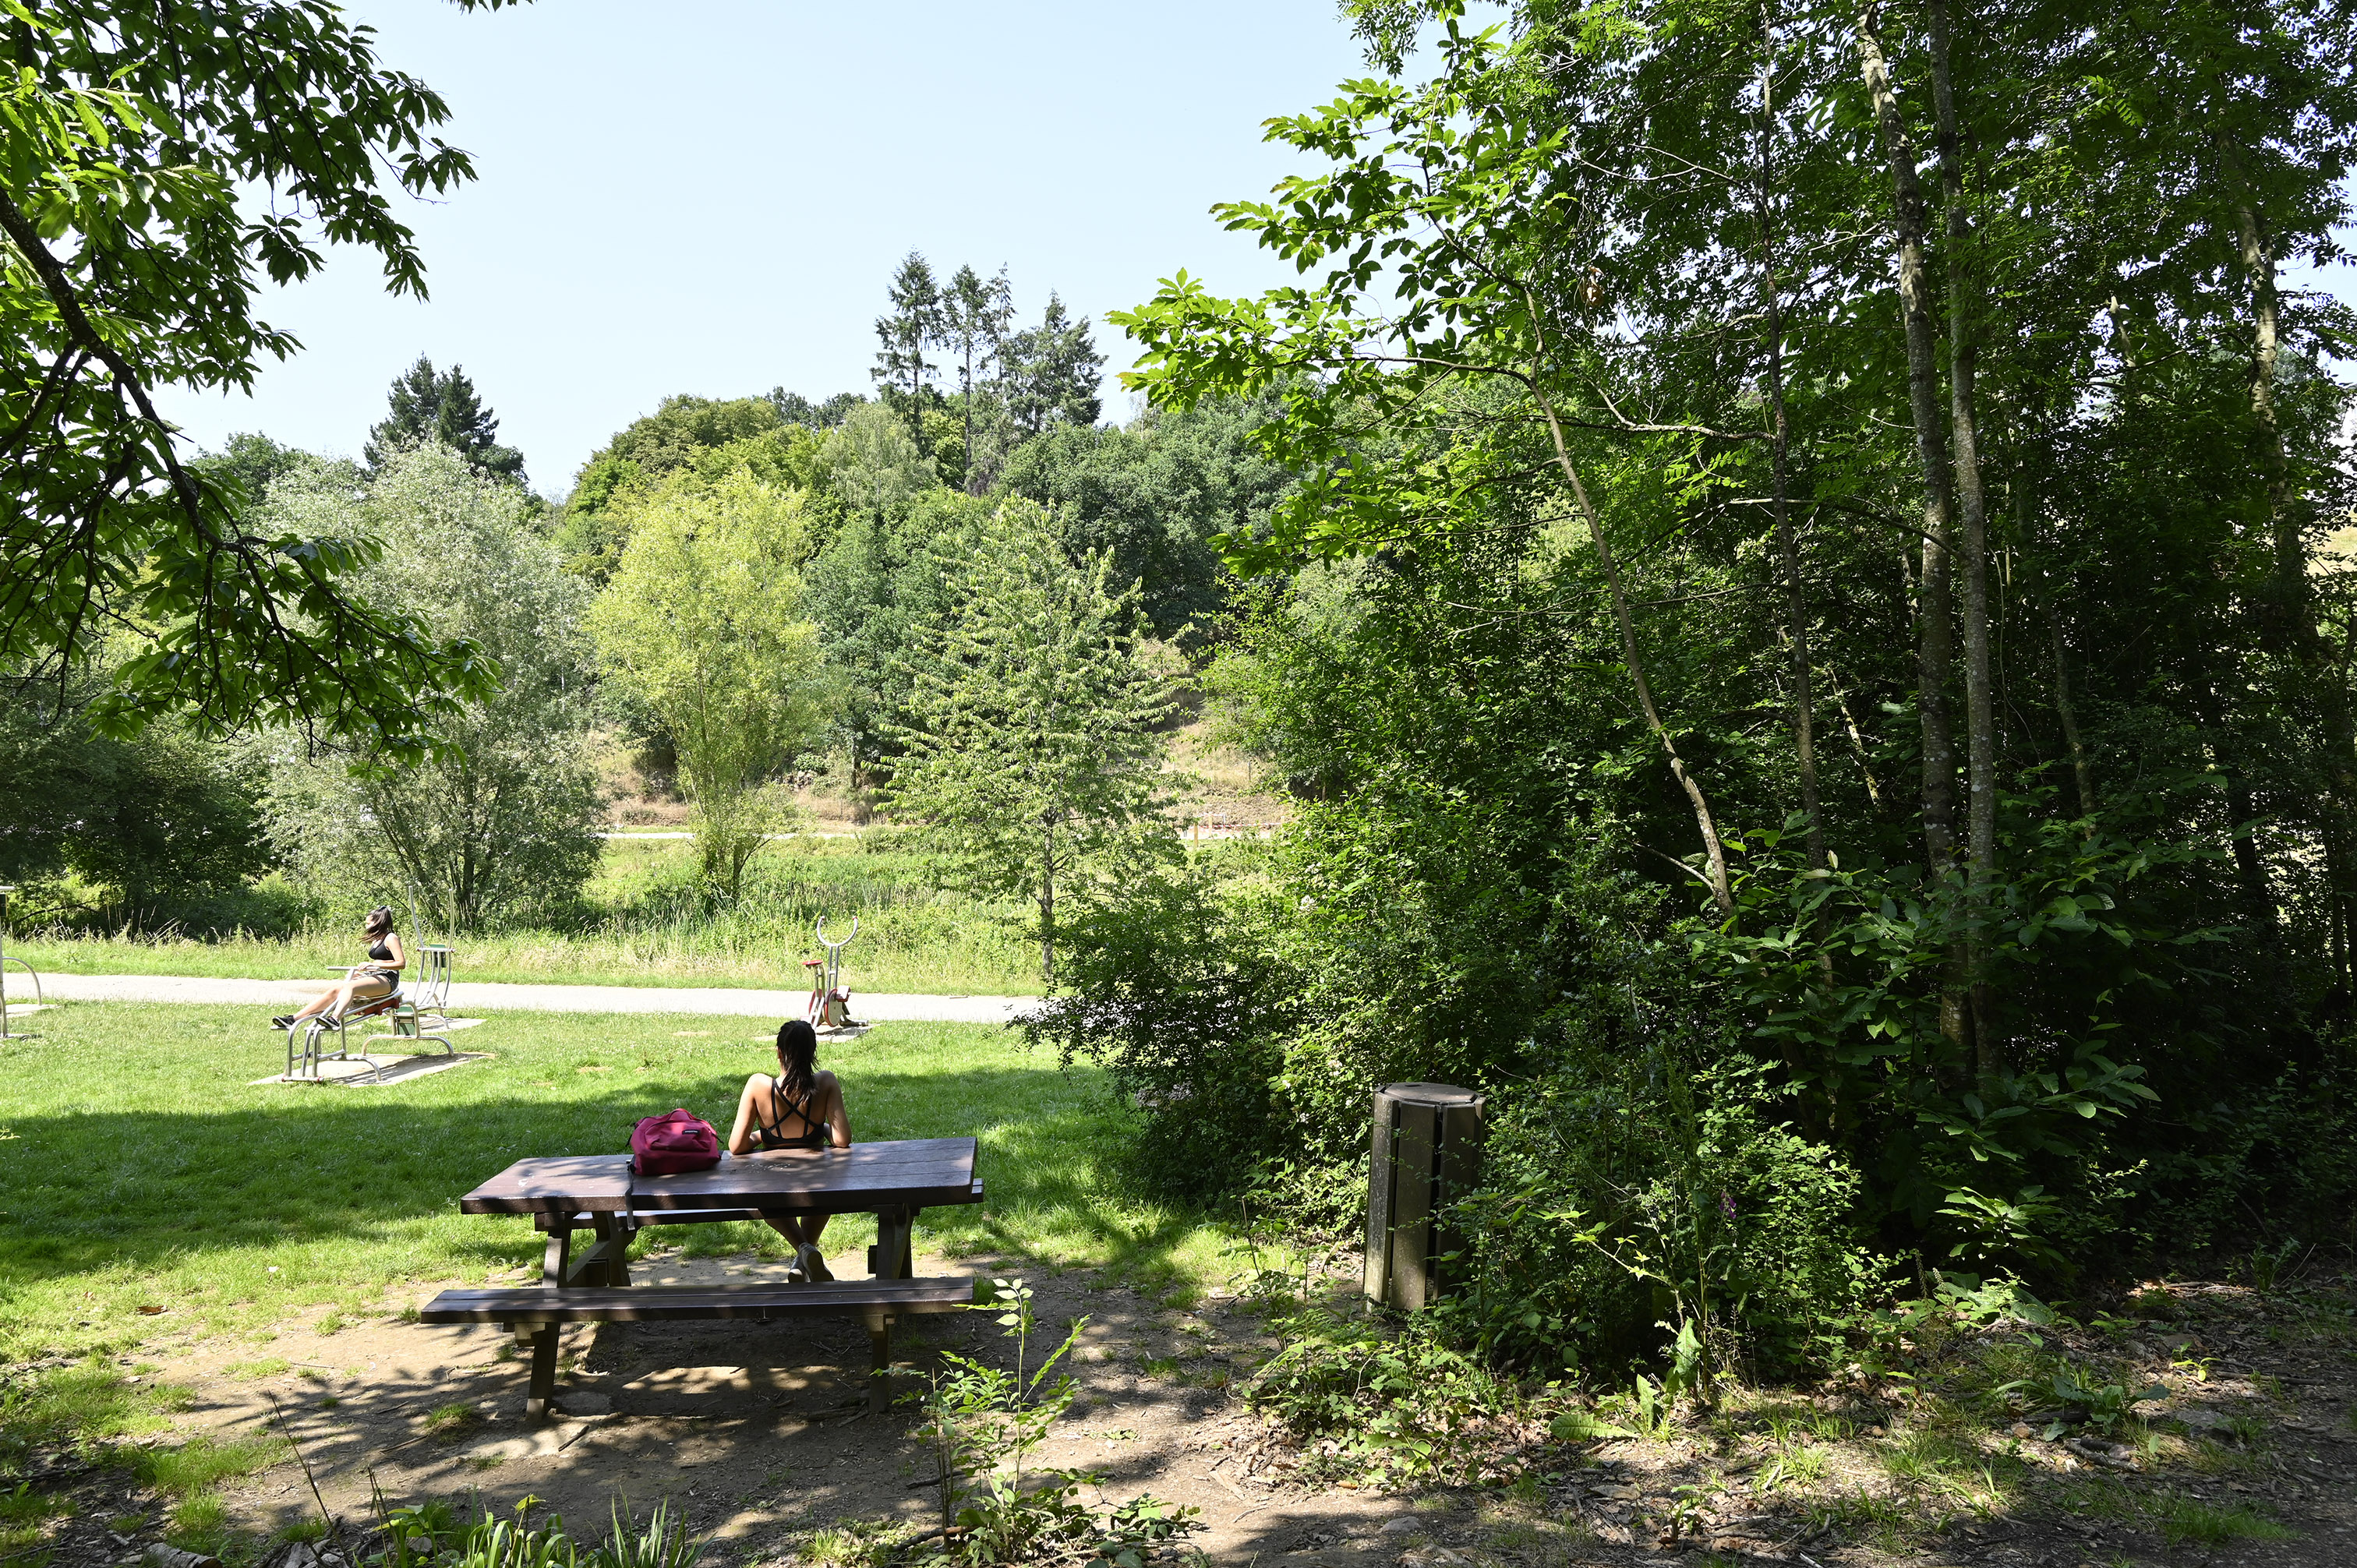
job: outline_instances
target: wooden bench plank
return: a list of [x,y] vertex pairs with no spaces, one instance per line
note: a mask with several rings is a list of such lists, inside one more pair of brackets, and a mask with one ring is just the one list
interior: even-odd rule
[[419,1312],[422,1323],[638,1321],[739,1318],[765,1319],[851,1314],[873,1308],[895,1314],[961,1311],[976,1300],[976,1283],[971,1276],[748,1285],[591,1287],[559,1290],[534,1287],[445,1291]]

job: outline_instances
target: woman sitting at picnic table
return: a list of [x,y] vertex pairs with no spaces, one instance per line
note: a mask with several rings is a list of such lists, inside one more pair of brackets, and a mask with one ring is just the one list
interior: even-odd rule
[[[809,1022],[792,1019],[780,1027],[775,1047],[780,1071],[775,1075],[756,1073],[747,1079],[727,1147],[733,1156],[752,1152],[757,1137],[761,1150],[850,1148],[851,1139],[843,1091],[834,1073],[815,1069],[816,1034]],[[806,1282],[833,1281],[817,1244],[830,1216],[817,1214],[803,1217],[770,1215],[763,1218],[795,1247],[796,1258],[787,1278]]]
[[378,1000],[393,993],[406,961],[405,950],[394,927],[393,910],[382,905],[368,912],[361,934],[370,944],[366,950],[367,962],[350,968],[346,979],[296,1014],[273,1018],[275,1028],[291,1029],[307,1018],[331,1011],[339,1017],[358,1002]]

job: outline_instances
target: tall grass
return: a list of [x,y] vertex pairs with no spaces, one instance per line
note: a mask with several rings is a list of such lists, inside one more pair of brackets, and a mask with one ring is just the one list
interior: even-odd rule
[[[404,927],[409,940],[453,940],[459,979],[493,982],[752,986],[800,990],[809,983],[802,960],[820,956],[813,928],[822,917],[835,938],[858,921],[858,938],[845,952],[846,978],[856,991],[1019,995],[1038,989],[1037,956],[1019,906],[985,904],[937,888],[918,856],[858,841],[797,839],[779,842],[752,863],[739,900],[718,905],[694,884],[692,844],[677,840],[610,839],[576,918],[558,926],[449,934]],[[41,969],[89,973],[146,973],[261,978],[325,978],[327,965],[353,962],[358,910],[343,918],[312,917],[285,937],[242,931],[195,939],[178,932],[46,933],[14,939],[8,950]]]

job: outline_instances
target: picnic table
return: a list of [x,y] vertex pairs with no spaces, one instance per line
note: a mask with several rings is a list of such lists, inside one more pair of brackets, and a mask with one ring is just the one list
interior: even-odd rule
[[[462,1213],[530,1215],[547,1236],[539,1287],[445,1291],[420,1313],[426,1324],[494,1322],[507,1325],[532,1352],[527,1420],[541,1421],[552,1408],[560,1326],[568,1322],[748,1318],[761,1320],[856,1315],[866,1322],[872,1350],[870,1408],[879,1408],[888,1392],[889,1332],[896,1316],[961,1310],[975,1298],[972,1277],[912,1279],[912,1231],[923,1208],[982,1202],[984,1185],[975,1176],[976,1142],[966,1137],[866,1143],[846,1149],[786,1150],[723,1156],[713,1169],[669,1176],[636,1176],[626,1154],[521,1159],[460,1199]],[[875,1213],[878,1240],[867,1253],[869,1279],[821,1283],[633,1287],[626,1257],[632,1239],[646,1225],[847,1212]],[[593,1240],[576,1252],[573,1236],[585,1230]]]

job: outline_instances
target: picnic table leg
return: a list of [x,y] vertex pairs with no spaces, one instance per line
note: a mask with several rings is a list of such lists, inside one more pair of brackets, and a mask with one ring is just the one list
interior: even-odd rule
[[911,1209],[887,1209],[877,1212],[877,1243],[869,1250],[868,1261],[871,1277],[881,1279],[907,1279],[912,1277],[912,1232],[915,1211]]
[[890,1398],[890,1334],[892,1320],[890,1314],[880,1308],[869,1307],[863,1313],[871,1343],[871,1373],[869,1382],[867,1407],[869,1413],[881,1414],[887,1410]]
[[544,1260],[544,1285],[553,1289],[563,1288],[566,1282],[572,1219],[571,1214],[550,1215],[548,1233]]
[[[554,1398],[561,1326],[554,1322],[538,1325],[531,1334],[532,1359],[525,1418],[527,1423],[538,1423],[547,1419]],[[525,1326],[518,1325],[520,1337]]]
[[626,1251],[630,1240],[628,1232],[623,1230],[620,1216],[599,1211],[592,1216],[593,1230],[599,1242],[610,1244],[602,1269],[602,1283],[613,1287],[628,1287],[630,1283]]

